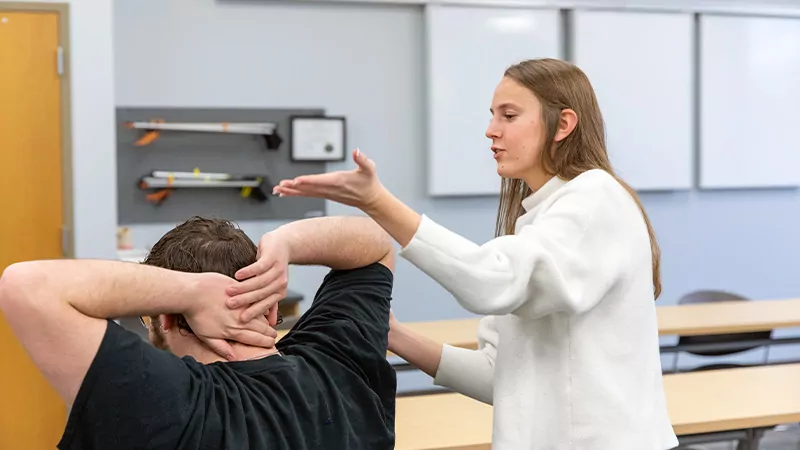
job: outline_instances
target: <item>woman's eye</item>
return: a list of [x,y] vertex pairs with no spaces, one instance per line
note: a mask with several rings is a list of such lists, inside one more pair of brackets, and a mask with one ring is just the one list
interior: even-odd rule
[[516,115],[506,114],[505,117],[507,120],[511,120],[516,117]]

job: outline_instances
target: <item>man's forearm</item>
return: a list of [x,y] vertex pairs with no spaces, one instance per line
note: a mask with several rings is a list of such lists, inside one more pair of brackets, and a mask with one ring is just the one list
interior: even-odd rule
[[182,313],[192,299],[194,288],[192,274],[173,271],[139,264],[116,261],[84,260],[48,260],[19,263],[7,268],[3,276],[3,294],[23,298],[30,303],[41,303],[42,308],[52,308],[52,301],[63,301],[85,315],[101,319],[128,316]]
[[341,270],[362,267],[381,260],[393,250],[393,244],[389,235],[376,223],[368,217],[347,216],[343,217],[324,217],[295,221],[280,227],[268,234],[288,244],[290,264],[307,265],[321,265]]

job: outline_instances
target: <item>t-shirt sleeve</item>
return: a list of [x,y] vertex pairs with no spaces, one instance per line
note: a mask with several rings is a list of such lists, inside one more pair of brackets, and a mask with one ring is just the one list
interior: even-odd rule
[[313,303],[284,338],[279,341],[278,346],[281,351],[291,355],[295,346],[310,347],[346,366],[367,379],[374,373],[382,370],[386,362],[389,326],[388,322],[393,283],[393,274],[388,268],[377,262],[366,267],[349,270],[333,270],[328,273],[316,294]]
[[108,321],[107,329],[97,353],[83,381],[70,412],[69,420],[57,449],[113,449],[117,448],[140,449],[176,449],[196,402],[197,384],[191,361],[181,359],[170,353],[157,349],[132,332],[124,329],[113,321]]

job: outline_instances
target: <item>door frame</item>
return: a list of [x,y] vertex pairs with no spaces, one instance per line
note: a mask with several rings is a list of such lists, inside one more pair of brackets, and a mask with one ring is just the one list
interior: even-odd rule
[[[0,2],[0,13],[9,12],[56,13],[58,17],[58,28],[59,44],[62,50],[62,70],[60,88],[61,147],[62,173],[62,221],[61,240],[63,258],[74,258],[74,224],[73,191],[72,137],[71,114],[71,91],[69,29],[70,25],[69,16],[69,3],[9,2]],[[53,55],[56,61],[57,55]]]

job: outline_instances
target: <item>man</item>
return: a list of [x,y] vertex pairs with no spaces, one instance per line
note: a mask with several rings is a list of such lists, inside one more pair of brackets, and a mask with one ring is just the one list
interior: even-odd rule
[[[281,254],[294,264],[323,264],[331,267],[308,310],[285,337],[272,347],[275,334],[264,317],[243,324],[238,320],[244,310],[231,309],[225,302],[242,282],[234,279],[236,272],[257,262],[257,248],[243,233],[226,221],[194,218],[169,231],[152,249],[144,265],[113,261],[71,260],[23,262],[8,267],[0,280],[0,308],[35,364],[72,409],[58,449],[295,449],[393,449],[396,375],[386,359],[389,310],[393,279],[393,245],[382,229],[366,217],[327,217],[293,222],[261,238],[258,260],[280,261]],[[110,317],[147,316],[152,347],[134,333],[118,326]],[[239,361],[229,362],[217,354],[228,347]]]

